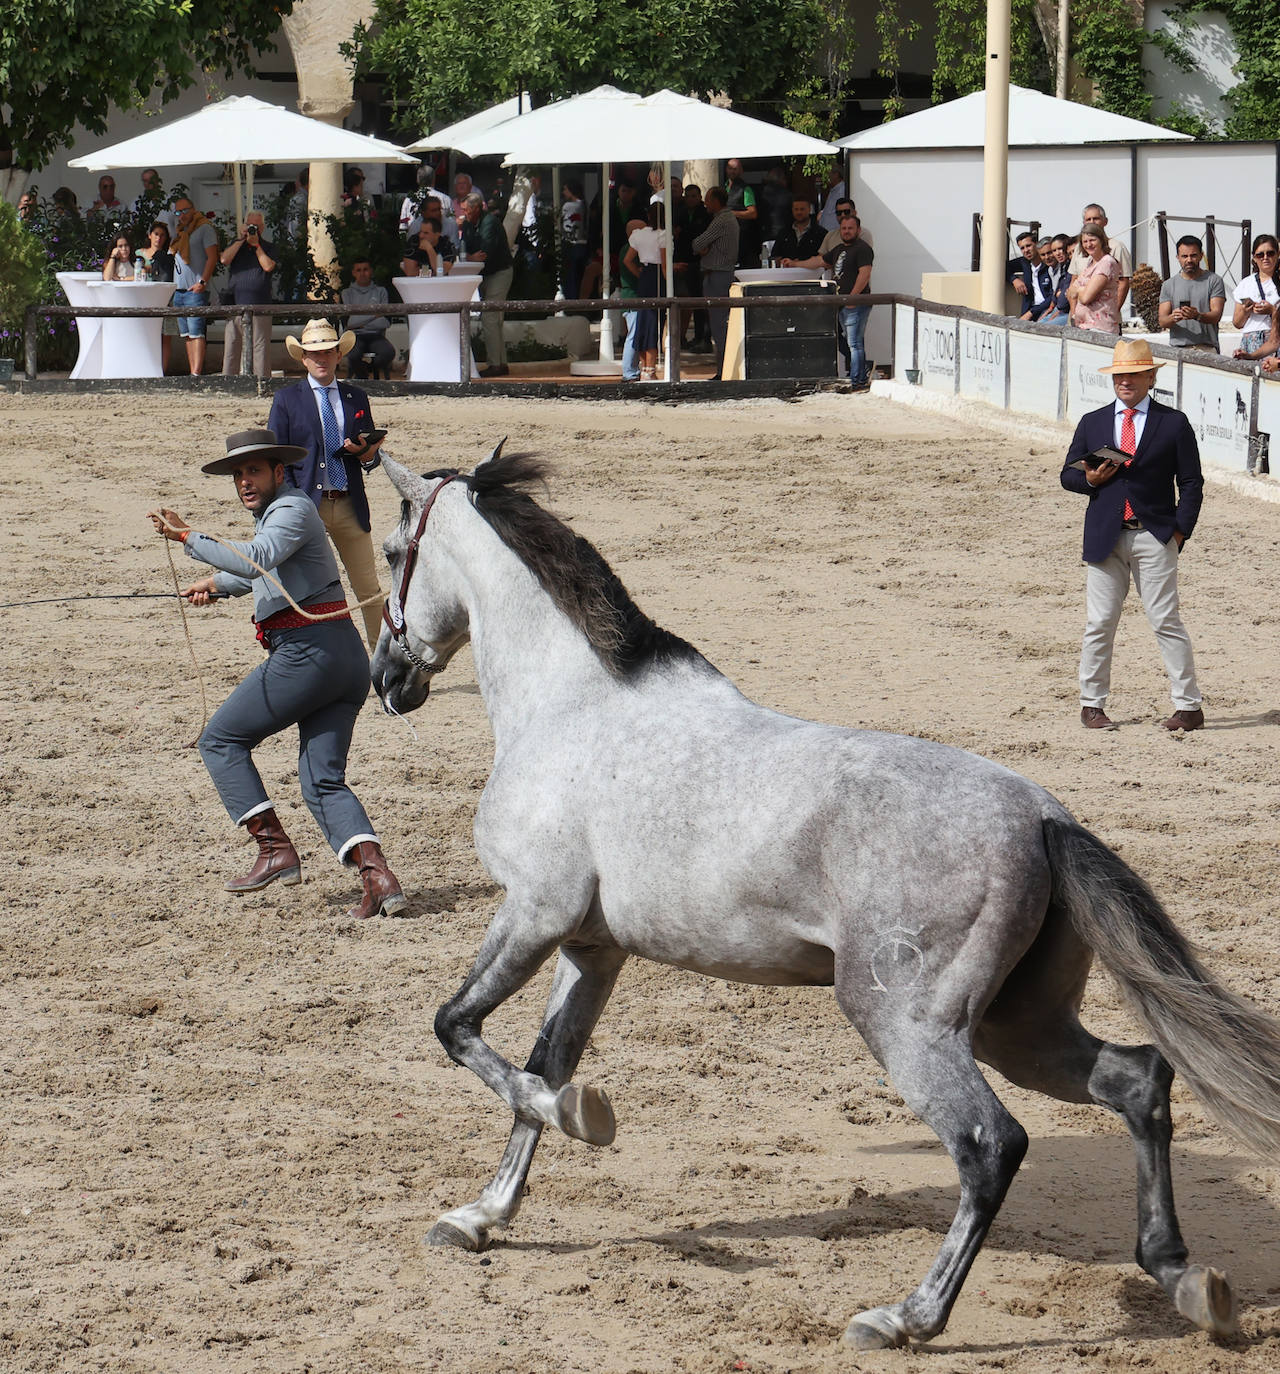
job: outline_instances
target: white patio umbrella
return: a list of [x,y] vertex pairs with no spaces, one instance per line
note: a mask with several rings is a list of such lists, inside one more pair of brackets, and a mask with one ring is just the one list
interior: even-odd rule
[[189,115],[125,141],[72,160],[68,165],[92,171],[185,165],[208,162],[233,164],[237,216],[241,221],[252,207],[254,164],[282,162],[349,162],[416,163],[418,159],[393,144],[325,123],[251,97],[229,97]]
[[408,152],[420,152],[449,149],[465,150],[465,140],[484,134],[495,125],[528,112],[528,97],[514,96],[466,118],[428,133],[407,148]]
[[[1009,90],[1009,147],[1053,146],[1111,142],[1127,143],[1152,140],[1187,140],[1192,136],[1073,101],[1061,99],[1010,83]],[[863,130],[839,140],[839,146],[854,151],[911,148],[983,148],[985,141],[986,96],[985,89]]]
[[[646,98],[603,86],[592,92],[549,105],[492,127],[487,132],[468,139],[463,150],[473,156],[503,155],[505,163],[659,162],[663,164],[663,200],[668,239],[667,262],[667,295],[674,295],[674,269],[671,239],[670,163],[675,160],[802,156],[837,152],[829,143],[664,89]],[[606,174],[605,210],[608,205]]]

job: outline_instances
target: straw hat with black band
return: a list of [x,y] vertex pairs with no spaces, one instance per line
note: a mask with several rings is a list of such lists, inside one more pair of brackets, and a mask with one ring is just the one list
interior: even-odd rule
[[298,446],[279,444],[275,433],[269,429],[245,431],[231,435],[226,440],[227,455],[202,466],[202,472],[211,475],[230,475],[250,457],[260,457],[274,464],[292,465],[304,461],[307,456],[307,450]]

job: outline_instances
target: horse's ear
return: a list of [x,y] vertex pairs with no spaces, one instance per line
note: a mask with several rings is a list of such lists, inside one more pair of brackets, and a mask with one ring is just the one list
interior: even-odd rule
[[383,455],[381,466],[397,491],[403,498],[412,502],[424,500],[426,484],[419,476],[401,465],[388,455]]
[[486,463],[495,461],[500,457],[508,436],[503,436],[489,455],[478,464],[477,468],[481,467]]

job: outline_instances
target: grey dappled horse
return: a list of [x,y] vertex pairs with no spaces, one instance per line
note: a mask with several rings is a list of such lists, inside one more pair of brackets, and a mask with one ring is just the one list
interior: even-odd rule
[[[960,1173],[960,1205],[931,1270],[907,1299],[854,1315],[845,1339],[864,1350],[927,1339],[940,1331],[1027,1148],[1027,1135],[996,1097],[974,1060],[1062,1101],[1096,1103],[1123,1116],[1137,1148],[1139,1224],[1136,1258],[1192,1322],[1220,1336],[1235,1330],[1235,1299],[1221,1272],[1189,1263],[1175,1214],[1170,1169],[1170,1085],[1176,1069],[1225,1126],[1273,1159],[1280,1153],[1280,1026],[1212,981],[1145,883],[1038,785],[984,758],[920,739],[813,724],[754,705],[692,647],[644,617],[598,553],[526,494],[544,471],[532,458],[499,454],[470,474],[414,475],[388,459],[383,464],[404,500],[401,522],[384,544],[395,584],[372,667],[373,682],[388,708],[405,713],[425,702],[430,679],[469,638],[495,741],[494,767],[474,819],[478,856],[506,893],[462,989],[439,1010],[435,1028],[450,1057],[473,1070],[516,1115],[498,1172],[475,1201],[441,1216],[428,1239],[478,1251],[514,1217],[543,1125],[598,1146],[614,1140],[615,1117],[604,1091],[570,1081],[587,1041],[629,954],[752,984],[834,986],[837,1001],[912,1109],[938,1134]],[[558,958],[542,1029],[523,1072],[482,1039],[483,1021],[556,953]],[[1159,1047],[1110,1045],[1083,1030],[1077,1015],[1095,952],[1115,978]]]

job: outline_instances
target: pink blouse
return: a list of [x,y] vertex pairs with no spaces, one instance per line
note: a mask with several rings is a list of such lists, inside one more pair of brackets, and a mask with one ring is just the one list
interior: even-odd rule
[[1103,291],[1089,304],[1077,303],[1072,320],[1074,327],[1116,335],[1120,334],[1118,293],[1119,266],[1115,258],[1105,253],[1098,261],[1090,260],[1076,279],[1081,288],[1099,273],[1107,278]]

